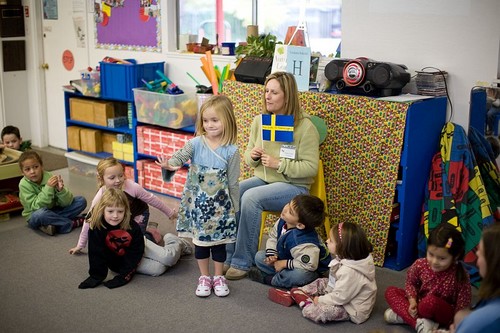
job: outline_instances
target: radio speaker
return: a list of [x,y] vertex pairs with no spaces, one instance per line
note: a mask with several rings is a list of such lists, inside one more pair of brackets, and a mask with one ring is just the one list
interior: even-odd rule
[[349,59],[335,59],[331,61],[325,66],[324,74],[325,72],[325,77],[333,83],[335,83],[339,80],[343,78],[343,72],[345,64],[351,60]]
[[264,84],[267,76],[270,74],[272,66],[273,58],[265,58],[249,56],[245,56],[242,60],[236,69],[234,74],[237,81],[248,83],[253,83]]

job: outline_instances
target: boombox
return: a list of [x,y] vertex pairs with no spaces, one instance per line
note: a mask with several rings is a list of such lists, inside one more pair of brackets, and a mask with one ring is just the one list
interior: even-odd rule
[[325,76],[336,88],[338,92],[374,96],[386,96],[399,95],[403,87],[410,81],[411,77],[410,73],[406,72],[407,67],[403,65],[376,61],[367,58],[361,57],[354,59],[335,59],[326,65],[325,70]]

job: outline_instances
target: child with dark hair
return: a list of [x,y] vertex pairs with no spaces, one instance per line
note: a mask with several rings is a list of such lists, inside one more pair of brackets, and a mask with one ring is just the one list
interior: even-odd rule
[[86,207],[87,202],[85,198],[81,196],[74,196],[64,185],[63,178],[59,175],[52,175],[49,171],[44,171],[41,157],[34,150],[28,150],[21,154],[18,161],[21,170],[24,176],[19,183],[20,200],[23,207],[22,215],[25,217],[30,227],[34,229],[38,229],[47,234],[52,236],[56,233],[68,233],[75,228],[81,226],[84,221],[84,217],[79,215]]
[[[461,310],[455,315],[456,333],[478,332],[482,333],[497,332],[500,326],[500,271],[498,268],[500,265],[500,248],[497,243],[500,238],[500,224],[494,224],[494,225],[484,228],[481,240],[478,247],[477,254],[477,264],[482,281],[479,290],[479,301],[472,310]],[[450,332],[454,331],[455,325],[452,326]]]
[[311,195],[303,195],[295,196],[284,208],[279,219],[269,233],[269,237],[266,244],[266,250],[257,252],[255,258],[256,267],[252,267],[249,272],[249,276],[252,280],[278,287],[288,288],[304,285],[313,281],[328,270],[328,265],[331,260],[328,250],[314,228],[323,225],[325,218],[325,206],[321,199]]
[[497,138],[493,136],[487,136],[486,139],[489,143],[492,149],[493,153],[495,159],[497,159],[500,154],[500,140]]
[[25,151],[31,148],[31,140],[23,141],[18,128],[12,125],[8,125],[2,129],[0,138],[2,142],[0,145],[0,148],[6,147],[12,149],[21,151]]
[[385,321],[390,324],[407,324],[413,327],[420,333],[432,332],[437,329],[440,325],[448,327],[451,323],[456,312],[469,307],[471,302],[471,291],[469,275],[459,260],[463,259],[465,251],[465,243],[461,234],[456,227],[446,222],[441,224],[431,231],[427,243],[427,251],[426,258],[417,259],[415,263],[408,269],[406,281],[405,290],[392,286],[388,287],[385,293],[386,300],[390,307],[384,314]]
[[369,318],[375,303],[377,288],[375,277],[375,267],[371,253],[373,248],[362,228],[356,224],[348,222],[343,222],[333,226],[330,230],[327,242],[328,249],[335,257],[329,264],[330,269],[328,278],[319,278],[311,283],[299,288],[292,288],[289,292],[278,289],[270,289],[268,296],[273,301],[286,306],[296,303],[300,306],[304,317],[317,322],[345,321],[349,320],[357,324],[363,323]]

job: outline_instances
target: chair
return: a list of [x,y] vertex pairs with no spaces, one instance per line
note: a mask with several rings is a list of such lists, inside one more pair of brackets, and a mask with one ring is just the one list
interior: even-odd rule
[[[325,208],[327,211],[327,204],[325,184],[323,168],[323,164],[321,160],[319,160],[318,167],[318,172],[310,189],[310,194],[316,196],[322,200],[325,204]],[[279,216],[282,212],[263,211],[261,217],[261,223],[258,248],[260,249],[264,232],[267,217],[272,214]],[[327,236],[330,229],[330,222],[328,216],[326,215],[324,225]]]

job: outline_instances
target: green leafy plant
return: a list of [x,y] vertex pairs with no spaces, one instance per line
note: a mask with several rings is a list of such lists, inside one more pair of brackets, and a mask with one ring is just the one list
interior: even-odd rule
[[282,42],[278,42],[276,36],[269,33],[267,34],[262,34],[258,36],[247,36],[247,45],[240,45],[236,47],[235,52],[237,60],[245,56],[268,57],[273,57],[274,52],[276,44],[282,44]]

